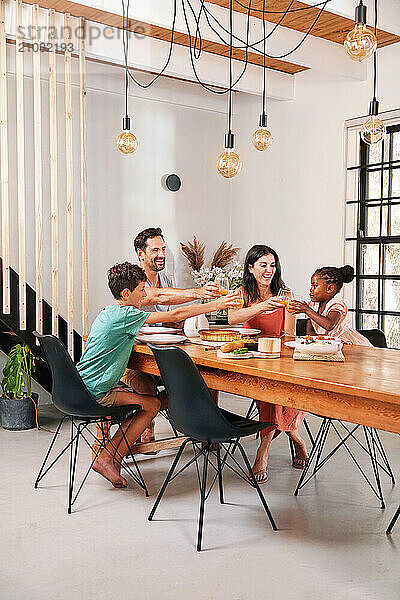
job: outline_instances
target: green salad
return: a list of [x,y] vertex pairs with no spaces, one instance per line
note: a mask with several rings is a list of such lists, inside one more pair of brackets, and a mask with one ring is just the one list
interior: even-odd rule
[[233,350],[232,353],[233,354],[246,354],[248,352],[248,348],[244,347],[242,348]]

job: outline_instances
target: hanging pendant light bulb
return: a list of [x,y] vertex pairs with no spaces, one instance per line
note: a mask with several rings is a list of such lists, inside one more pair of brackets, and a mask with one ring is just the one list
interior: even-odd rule
[[267,128],[267,114],[264,113],[260,115],[260,119],[259,123],[260,127],[253,134],[252,139],[252,143],[255,148],[260,151],[264,151],[270,147],[273,141],[273,138],[270,132]]
[[377,44],[376,31],[375,33],[366,25],[367,15],[367,8],[361,0],[359,4],[355,9],[355,27],[347,34],[344,45],[347,55],[353,60],[361,62],[370,58],[377,48]]
[[[371,145],[381,142],[386,132],[385,124],[378,118],[379,108],[379,103],[376,98],[377,76],[377,55],[375,50],[373,62],[373,98],[369,106],[369,116],[362,126],[360,134],[362,139],[366,144]],[[377,0],[374,1],[375,10],[375,21],[374,26],[375,34],[377,29],[378,9]]]
[[133,153],[137,149],[138,143],[136,136],[130,131],[130,118],[128,115],[128,102],[129,82],[128,59],[128,44],[129,40],[127,27],[128,21],[128,11],[125,17],[125,10],[124,8],[123,17],[123,42],[125,65],[125,116],[123,117],[122,126],[123,131],[120,134],[117,139],[117,147],[120,152],[125,155]]
[[123,129],[122,133],[118,136],[117,141],[117,147],[120,152],[124,154],[130,154],[134,152],[138,146],[138,142],[136,137],[130,130],[130,119],[127,115],[123,119]]
[[242,166],[242,162],[238,154],[234,150],[234,135],[232,132],[228,132],[225,136],[225,151],[218,157],[217,162],[217,170],[223,177],[228,178],[232,178],[240,172]]
[[369,113],[369,117],[362,126],[361,131],[361,136],[364,142],[370,145],[378,143],[382,140],[386,132],[386,128],[384,123],[378,118],[379,106],[379,102],[374,98],[370,103]]
[[229,66],[229,79],[228,102],[228,131],[225,135],[225,151],[217,158],[217,170],[224,178],[232,178],[240,172],[242,166],[242,162],[238,154],[234,150],[234,135],[231,130],[232,120],[232,65],[233,23],[232,0],[230,0],[230,43]]
[[273,138],[270,132],[267,128],[267,121],[268,119],[266,109],[267,109],[266,102],[267,97],[266,76],[266,27],[265,20],[266,0],[263,0],[263,79],[262,102],[262,113],[259,118],[259,127],[253,134],[252,139],[252,143],[255,148],[260,151],[264,151],[270,147],[273,141]]

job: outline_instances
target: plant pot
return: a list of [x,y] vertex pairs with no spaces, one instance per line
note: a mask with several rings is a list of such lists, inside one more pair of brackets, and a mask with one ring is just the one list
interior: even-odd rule
[[21,398],[21,399],[1,397],[1,419],[3,428],[9,430],[26,430],[36,427],[35,410],[35,404],[37,407],[38,399],[38,394],[32,392],[32,398]]

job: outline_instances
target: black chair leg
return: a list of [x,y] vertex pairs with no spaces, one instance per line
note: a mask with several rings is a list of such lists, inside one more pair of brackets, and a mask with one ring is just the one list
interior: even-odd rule
[[294,461],[295,455],[295,448],[293,440],[289,437],[289,444],[291,456],[292,462]]
[[307,421],[306,418],[304,418],[303,423],[310,441],[311,445],[314,445],[314,438],[311,431]]
[[74,437],[74,426],[75,426],[73,418],[71,416],[71,435],[70,458],[69,475],[68,498],[68,514],[71,514],[72,501],[74,484],[76,468],[77,456],[78,449],[81,424],[79,423],[77,428],[77,432]]
[[173,462],[165,480],[161,488],[156,500],[150,513],[147,520],[151,521],[152,520],[158,506],[164,493],[166,488],[172,477],[174,471],[177,465],[185,447],[188,442],[192,442],[193,441],[189,438],[182,443]]
[[201,551],[202,539],[203,526],[204,520],[204,512],[206,496],[207,480],[207,475],[209,455],[209,446],[207,446],[204,451],[202,478],[200,492],[200,502],[199,519],[198,526],[197,547],[197,551]]
[[391,468],[391,466],[379,434],[377,429],[373,429],[371,430],[372,434],[372,437],[375,438],[378,450],[386,467],[387,471],[388,474],[391,479],[393,486],[395,483],[395,479],[394,474]]
[[324,433],[320,440],[318,448],[316,455],[316,458],[313,471],[314,476],[318,470],[319,465],[320,461],[325,445],[329,432],[331,425],[331,419],[327,418],[324,418],[322,424],[323,429]]
[[218,478],[219,490],[219,494],[220,504],[224,504],[223,482],[222,469],[221,457],[220,448],[220,444],[218,443],[216,448],[217,458]]
[[297,496],[299,491],[303,487],[303,483],[307,474],[311,467],[313,461],[319,449],[319,445],[323,441],[326,425],[324,419],[321,424],[316,437],[307,462],[303,471],[300,477],[294,492],[294,496]]
[[266,501],[264,496],[256,479],[244,449],[239,441],[237,445],[241,453],[244,462],[249,473],[251,477],[253,487],[256,489],[265,510],[267,514],[273,530],[275,531],[278,529],[276,525],[271,512]]
[[43,473],[46,464],[56,440],[62,426],[66,417],[65,415],[60,421],[55,433],[50,444],[46,454],[43,462],[41,466],[34,485],[34,488],[37,488],[40,481],[44,476],[61,456],[65,451],[68,447],[68,446],[64,448],[62,452],[60,453],[47,470]]
[[124,456],[119,454],[117,461],[121,466],[123,468],[132,476],[144,491],[146,497],[149,497],[149,493],[145,482],[138,465],[131,448],[126,437],[126,435],[121,422],[118,422],[118,427],[122,435],[125,445],[127,449],[127,454],[132,460],[137,473],[137,477],[136,478],[124,459]]
[[400,504],[396,512],[393,517],[386,531],[387,534],[390,534],[397,520],[400,515]]
[[372,431],[370,427],[363,426],[364,434],[368,448],[371,464],[375,479],[377,487],[377,495],[381,503],[381,508],[384,509],[385,505],[383,493],[381,484],[379,468],[377,460],[376,451],[376,443],[373,437]]

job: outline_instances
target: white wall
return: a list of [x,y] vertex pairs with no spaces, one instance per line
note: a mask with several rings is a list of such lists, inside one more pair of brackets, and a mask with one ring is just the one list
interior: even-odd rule
[[[345,120],[366,114],[372,93],[371,80],[360,82],[334,78],[311,70],[296,77],[296,99],[285,103],[271,102],[269,106],[269,127],[275,139],[270,149],[260,153],[251,146],[251,134],[257,127],[257,116],[260,111],[258,102],[252,97],[241,95],[238,102],[234,128],[237,133],[237,147],[243,160],[243,169],[233,188],[232,211],[232,239],[245,251],[254,243],[266,243],[276,249],[282,260],[284,277],[297,293],[307,294],[310,276],[316,267],[328,264],[343,265],[343,232],[345,181],[344,148]],[[398,74],[400,48],[398,44],[379,50],[378,97],[382,111],[400,108],[400,81]]]

